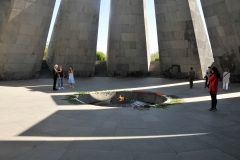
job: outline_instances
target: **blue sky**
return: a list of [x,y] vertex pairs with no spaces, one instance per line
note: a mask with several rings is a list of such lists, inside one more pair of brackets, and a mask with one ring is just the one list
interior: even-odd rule
[[[101,0],[100,18],[99,22],[99,26],[98,41],[97,50],[106,53],[107,47],[108,27],[109,18],[110,6],[110,1],[112,0]],[[157,33],[156,28],[154,1],[155,0],[148,0],[146,1],[147,9],[148,23],[149,35],[150,49],[150,53],[154,53],[154,52],[158,51]],[[56,0],[56,3],[53,15],[52,22],[50,28],[49,34],[48,36],[47,43],[49,43],[52,31],[55,21],[57,13],[61,0]],[[200,5],[200,0],[197,0],[199,5]]]

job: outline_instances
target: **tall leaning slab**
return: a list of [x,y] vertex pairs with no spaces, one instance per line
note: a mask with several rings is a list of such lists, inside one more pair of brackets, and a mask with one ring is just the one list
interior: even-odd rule
[[225,68],[229,68],[231,75],[231,81],[240,82],[240,0],[201,0],[202,5],[205,19],[206,19],[206,23],[213,51],[213,55],[215,60],[215,64],[222,74]]
[[[199,10],[195,4],[195,0],[191,1],[192,0],[160,0],[155,0],[155,5],[157,24],[158,40],[160,56],[161,75],[168,77],[182,78],[186,77],[190,67],[193,67],[196,72],[198,78],[202,78],[206,69],[209,64],[210,66],[213,60],[211,57],[211,51],[208,40],[206,31],[203,26],[203,21],[201,20]],[[202,31],[198,29],[198,24],[200,24],[202,28]],[[203,62],[207,60],[207,63]]]
[[0,80],[25,79],[34,78],[39,76],[41,66],[45,47],[47,38],[52,16],[53,10],[55,4],[55,0],[36,0],[32,1],[26,0],[1,0],[0,3],[0,68]]
[[197,45],[198,53],[199,58],[201,67],[202,75],[202,77],[204,77],[206,73],[207,68],[213,64],[214,60],[214,59],[210,42],[208,35],[207,29],[205,24],[205,20],[201,13],[202,11],[202,9],[198,5],[197,1],[199,0],[188,0],[191,14],[192,19],[193,23],[195,36]]
[[50,68],[55,64],[63,65],[64,71],[68,70],[69,66],[73,66],[75,72],[75,76],[81,76],[85,77],[94,75],[95,69],[96,50],[97,44],[98,28],[99,20],[100,4],[101,0],[62,0],[60,6],[56,20],[48,50],[47,59],[47,63]]
[[141,76],[147,74],[149,67],[149,55],[148,34],[147,30],[146,7],[145,0],[111,0],[111,7],[109,27],[108,47],[107,58],[107,62],[108,72],[109,76]]

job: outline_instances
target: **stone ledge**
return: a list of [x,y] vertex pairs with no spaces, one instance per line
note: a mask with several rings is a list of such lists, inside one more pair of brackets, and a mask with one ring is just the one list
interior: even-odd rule
[[120,95],[127,98],[139,101],[145,102],[151,104],[161,104],[167,101],[168,99],[167,97],[160,93],[149,92],[141,91],[102,91],[99,92],[92,92],[85,94],[79,94],[78,99],[78,100],[84,104],[92,104],[97,103],[103,101],[107,101],[114,98],[118,98]]

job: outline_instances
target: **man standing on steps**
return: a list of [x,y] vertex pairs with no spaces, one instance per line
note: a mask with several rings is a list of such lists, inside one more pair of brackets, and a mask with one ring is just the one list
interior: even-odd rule
[[57,91],[56,84],[56,83],[58,76],[58,65],[56,65],[58,64],[54,65],[53,72],[53,82],[54,80],[53,85],[53,90],[56,91]]
[[191,90],[193,87],[193,81],[195,76],[195,72],[191,66],[189,73],[188,73],[190,85]]

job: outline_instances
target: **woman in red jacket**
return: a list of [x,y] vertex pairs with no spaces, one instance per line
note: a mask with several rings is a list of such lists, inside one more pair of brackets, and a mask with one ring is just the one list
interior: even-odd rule
[[217,68],[216,67],[212,67],[211,70],[212,76],[210,76],[209,75],[208,80],[210,84],[208,90],[209,94],[210,92],[212,103],[212,107],[208,110],[213,111],[217,111],[216,107],[217,103],[217,96],[218,86],[218,82],[220,77],[220,73],[219,73]]

